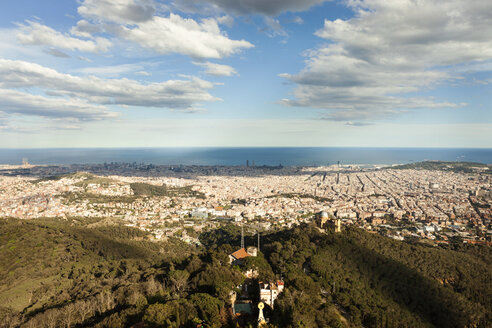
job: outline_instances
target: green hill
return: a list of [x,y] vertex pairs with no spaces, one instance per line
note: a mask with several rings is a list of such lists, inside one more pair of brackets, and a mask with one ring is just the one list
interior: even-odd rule
[[66,221],[50,219],[29,220],[1,219],[0,225],[0,305],[3,313],[21,313],[27,319],[52,308],[58,309],[75,301],[93,300],[107,292],[129,293],[133,289],[140,289],[148,276],[157,276],[164,272],[160,265],[167,262],[189,256],[191,250],[179,242],[157,243],[148,240],[148,234],[137,229],[116,225],[98,225],[95,220],[73,219]]
[[[236,322],[230,308],[230,294],[244,279],[239,268],[230,266],[228,255],[237,248],[239,230],[231,225],[202,234],[202,240],[206,248],[198,249],[175,240],[164,242],[151,241],[147,233],[117,224],[118,220],[73,218],[68,220],[48,219],[28,220],[4,219],[0,221],[0,327],[129,327],[138,323],[146,327],[197,327],[200,323],[207,327],[236,327]],[[313,226],[306,225],[289,230],[262,235],[262,250],[257,258],[245,262],[246,267],[259,267],[262,280],[283,276],[286,288],[275,303],[274,312],[268,311],[271,327],[489,327],[492,322],[492,252],[490,247],[454,245],[443,247],[430,247],[397,241],[350,227],[339,234],[321,232]],[[255,245],[255,236],[247,237],[246,244]],[[254,315],[246,319],[246,325],[255,323]]]
[[191,186],[179,187],[168,186],[164,184],[160,186],[144,183],[131,183],[130,186],[136,196],[156,196],[179,197],[193,197],[200,198],[204,199],[204,194],[200,192],[194,191]]
[[197,322],[205,322],[210,327],[226,326],[232,317],[226,310],[225,304],[229,299],[229,294],[243,279],[241,272],[230,266],[226,252],[204,252],[173,239],[163,242],[150,241],[148,234],[137,229],[114,224],[117,220],[76,218],[67,220],[51,219],[21,220],[15,219],[0,219],[0,327],[128,327],[142,322],[148,327],[174,327],[178,324],[184,327],[196,327]]
[[282,273],[289,291],[279,296],[275,319],[279,326],[301,325],[306,327],[327,326],[322,322],[335,309],[340,310],[353,325],[368,327],[489,327],[492,323],[492,250],[488,247],[472,246],[459,250],[433,248],[396,241],[357,229],[348,229],[339,234],[323,234],[310,226],[269,235],[264,243],[264,251],[274,271]]

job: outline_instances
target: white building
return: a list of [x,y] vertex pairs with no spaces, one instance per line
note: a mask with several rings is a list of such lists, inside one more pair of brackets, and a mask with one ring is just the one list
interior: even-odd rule
[[259,282],[260,293],[260,297],[261,301],[268,305],[273,309],[274,305],[274,303],[279,294],[283,291],[284,287],[284,282],[280,280],[279,280],[275,282]]

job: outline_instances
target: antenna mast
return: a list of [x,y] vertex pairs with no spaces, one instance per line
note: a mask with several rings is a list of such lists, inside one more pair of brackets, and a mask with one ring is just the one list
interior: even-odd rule
[[242,224],[241,226],[241,248],[245,248],[244,239],[244,228]]

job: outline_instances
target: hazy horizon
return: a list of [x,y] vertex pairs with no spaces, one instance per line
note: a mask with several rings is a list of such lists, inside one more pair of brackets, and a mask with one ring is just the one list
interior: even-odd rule
[[276,166],[281,164],[285,166],[323,166],[336,164],[340,162],[344,164],[371,165],[386,165],[411,163],[429,160],[440,161],[465,161],[492,164],[492,149],[477,148],[387,148],[343,147],[169,147],[165,148],[78,148],[0,149],[0,164],[20,164],[26,159],[32,164],[99,164],[112,162],[141,163],[167,165],[204,165],[233,166],[250,164]]

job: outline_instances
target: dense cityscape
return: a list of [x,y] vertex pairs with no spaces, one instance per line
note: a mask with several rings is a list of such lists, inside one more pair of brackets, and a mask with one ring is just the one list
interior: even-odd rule
[[157,240],[176,237],[188,243],[200,243],[197,237],[202,232],[226,224],[245,225],[251,230],[269,231],[283,229],[316,220],[316,215],[323,212],[333,219],[340,219],[342,226],[351,225],[400,240],[416,238],[445,244],[452,238],[460,238],[463,242],[491,244],[492,196],[492,180],[490,174],[482,174],[488,167],[478,166],[470,173],[437,170],[403,169],[396,167],[378,167],[364,168],[354,165],[337,165],[321,167],[266,167],[238,166],[234,167],[162,166],[140,164],[112,163],[97,165],[46,166],[2,166],[0,180],[0,216],[27,219],[43,217],[95,217],[117,219],[127,225],[151,232]]

